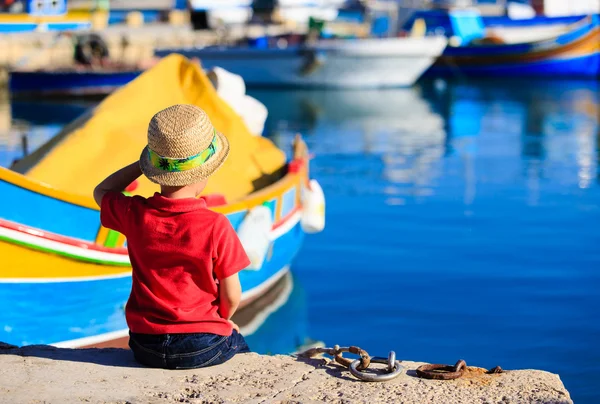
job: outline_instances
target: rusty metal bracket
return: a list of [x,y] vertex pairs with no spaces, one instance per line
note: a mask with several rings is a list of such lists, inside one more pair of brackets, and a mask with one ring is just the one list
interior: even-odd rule
[[453,366],[449,365],[437,364],[432,364],[419,366],[416,370],[417,376],[421,378],[440,380],[449,380],[456,379],[462,376],[464,371],[466,368],[466,363],[464,360],[460,360]]
[[[454,366],[438,364],[422,365],[416,369],[417,376],[421,378],[440,380],[450,380],[459,378],[464,375],[464,372],[467,368],[467,363],[463,360],[458,360]],[[485,372],[487,374],[497,374],[505,372],[500,366],[497,366]]]
[[497,374],[502,373],[505,371],[499,366],[497,366],[487,371],[486,374]]

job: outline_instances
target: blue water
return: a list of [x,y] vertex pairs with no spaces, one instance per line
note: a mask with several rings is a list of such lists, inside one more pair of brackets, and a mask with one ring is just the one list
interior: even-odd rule
[[400,358],[438,363],[453,363],[462,358],[470,364],[489,368],[499,365],[506,369],[535,368],[558,373],[577,404],[599,401],[595,369],[600,357],[600,250],[599,99],[598,82],[502,82],[448,83],[439,81],[424,83],[418,89],[377,92],[308,93],[253,92],[271,111],[267,132],[283,147],[288,147],[294,133],[301,130],[315,157],[311,164],[312,175],[320,182],[327,196],[327,226],[325,232],[307,238],[293,269],[307,290],[309,334],[327,344],[358,345],[375,355],[384,355],[393,348]]
[[[251,91],[270,108],[266,134],[287,151],[295,132],[301,132],[315,156],[311,163],[311,174],[322,184],[327,198],[327,227],[323,233],[306,237],[301,251],[294,264],[295,292],[254,334],[252,343],[262,352],[280,352],[294,344],[277,342],[277,337],[289,331],[331,344],[359,345],[374,355],[384,355],[393,348],[399,358],[449,364],[462,357],[468,364],[489,368],[499,365],[506,369],[536,368],[558,373],[577,403],[597,403],[595,365],[600,359],[600,248],[600,198],[599,147],[600,88],[597,82],[534,81],[528,82],[425,82],[413,89],[353,92]],[[20,155],[18,142],[0,151],[1,165]],[[15,109],[22,119],[44,128],[46,124],[27,116],[27,109]]]

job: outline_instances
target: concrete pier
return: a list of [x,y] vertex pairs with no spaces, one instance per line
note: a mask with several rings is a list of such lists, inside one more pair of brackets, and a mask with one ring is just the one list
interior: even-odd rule
[[404,370],[398,378],[385,383],[368,383],[357,380],[345,368],[322,359],[298,359],[288,356],[263,356],[256,354],[243,354],[222,365],[210,368],[187,370],[171,370],[149,369],[137,365],[130,351],[115,349],[93,349],[75,350],[41,346],[14,348],[0,345],[0,395],[2,402],[13,403],[166,403],[178,402],[189,403],[315,403],[319,402],[344,403],[542,403],[564,404],[572,403],[569,393],[563,385],[558,375],[538,370],[510,370],[500,374],[488,375],[478,368],[470,368],[462,378],[448,381],[427,380],[416,377],[415,369],[423,363],[403,361]]
[[[218,36],[215,32],[207,31],[194,31],[188,27],[164,25],[149,25],[139,27],[113,26],[94,32],[102,37],[108,46],[110,59],[117,61],[134,64],[151,58],[155,48],[186,46],[199,46],[211,44],[217,42]],[[0,35],[0,66],[8,69],[21,68],[34,69],[42,67],[56,67],[71,66],[73,62],[74,39],[68,35],[51,32],[31,32],[29,33],[7,34]],[[72,35],[79,35],[87,32],[77,32]]]

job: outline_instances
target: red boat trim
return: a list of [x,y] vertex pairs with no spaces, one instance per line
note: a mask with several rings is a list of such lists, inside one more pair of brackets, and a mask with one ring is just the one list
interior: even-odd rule
[[[4,219],[0,219],[0,227],[48,240],[71,246],[87,250],[113,254],[124,255],[128,254],[127,249],[123,247],[115,248],[106,247],[74,238],[64,236],[29,227],[16,223],[8,221]],[[295,208],[273,225],[273,230],[278,229],[302,210],[298,207]]]
[[127,255],[127,249],[122,247],[116,248],[111,248],[102,246],[89,242],[44,231],[1,219],[0,220],[0,226],[10,230],[16,231],[44,239],[72,246],[88,250],[114,254]]
[[288,220],[292,219],[295,215],[301,211],[301,207],[295,207],[285,216],[281,218],[278,222],[273,225],[273,230],[274,230],[280,227],[285,224]]

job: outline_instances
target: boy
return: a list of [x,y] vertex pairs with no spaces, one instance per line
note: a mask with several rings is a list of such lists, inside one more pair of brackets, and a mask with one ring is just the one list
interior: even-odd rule
[[[196,368],[220,364],[232,358],[236,353],[249,352],[248,346],[231,318],[240,303],[241,291],[238,272],[248,266],[250,262],[233,228],[225,216],[207,209],[205,201],[198,196],[206,186],[208,177],[222,165],[230,151],[226,137],[215,130],[205,112],[194,105],[174,105],[159,112],[151,119],[148,130],[148,144],[142,152],[140,160],[112,174],[99,184],[94,191],[94,197],[101,210],[101,221],[104,226],[125,234],[132,267],[132,289],[125,311],[130,333],[130,346],[137,361],[148,366],[172,369]],[[142,174],[161,186],[161,192],[147,199],[138,196],[128,197],[120,192]]]

